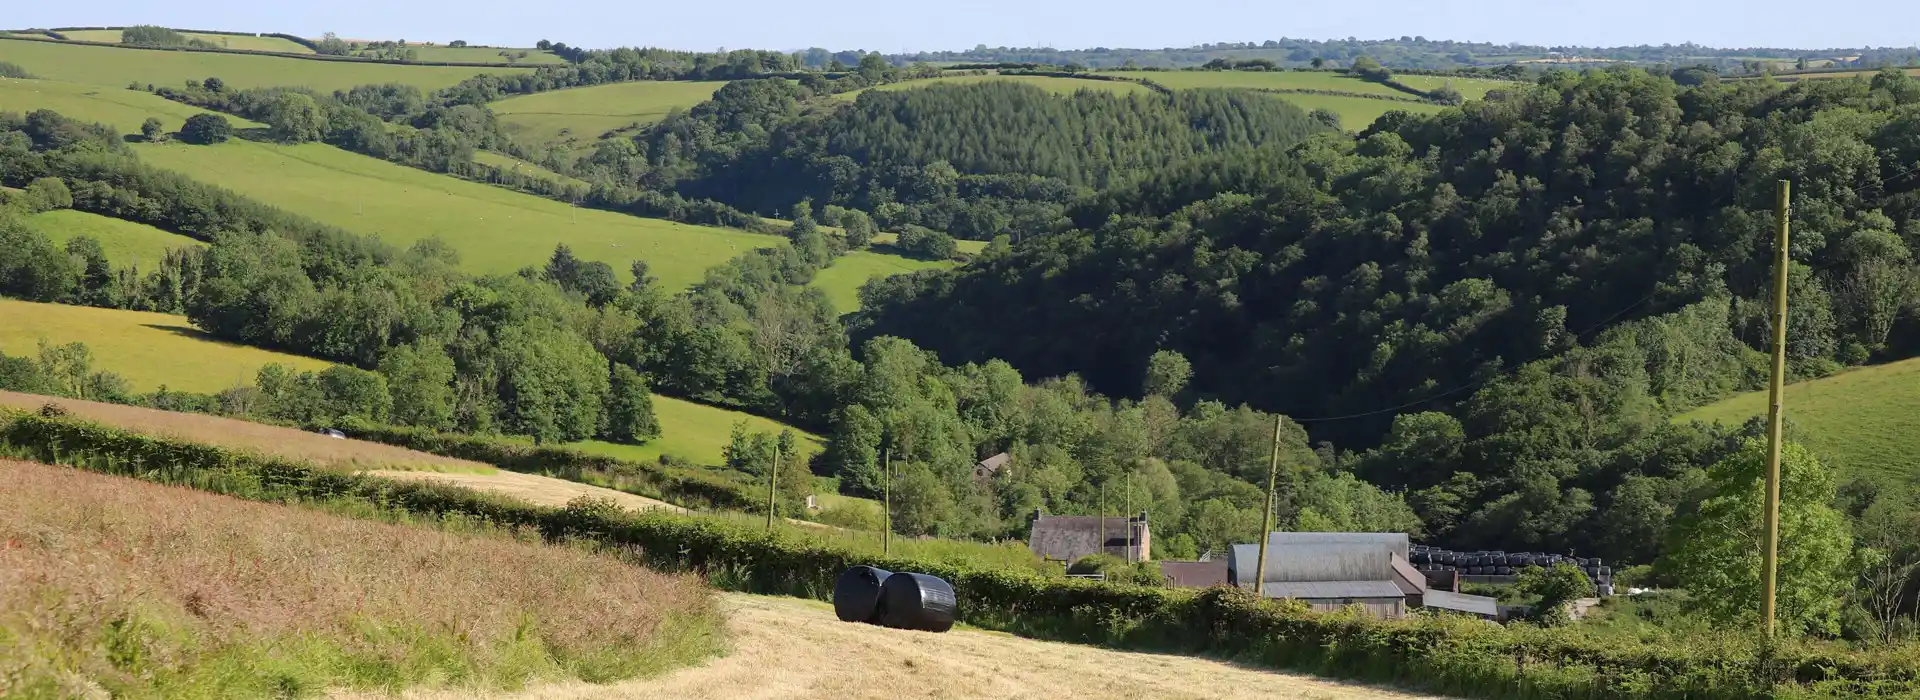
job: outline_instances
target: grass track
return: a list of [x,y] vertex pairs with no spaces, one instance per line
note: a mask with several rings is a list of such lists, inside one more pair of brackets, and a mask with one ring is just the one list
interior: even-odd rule
[[[313,54],[312,50],[305,46],[283,38],[258,36],[242,36],[180,32],[185,38],[206,41],[218,47],[235,50],[286,53]],[[116,44],[122,42],[123,30],[84,30],[59,32],[70,40]]]
[[180,86],[187,80],[218,76],[231,87],[306,86],[326,93],[370,83],[407,83],[428,92],[446,87],[478,74],[530,72],[531,68],[416,66],[302,59],[275,56],[138,49],[74,44],[54,41],[0,40],[0,61],[15,63],[40,78],[121,88],[133,83]]
[[883,277],[926,269],[953,266],[950,262],[928,261],[869,251],[849,251],[815,276],[812,285],[825,291],[838,312],[847,313],[859,310],[858,288],[874,277]]
[[545,262],[558,243],[566,243],[582,259],[608,262],[623,280],[633,259],[646,259],[667,289],[677,290],[700,280],[706,270],[751,249],[782,244],[782,238],[729,229],[692,225],[584,208],[391,163],[320,144],[290,146],[238,141],[220,145],[140,144],[135,146],[143,160],[354,232],[377,235],[401,246],[436,235],[459,251],[464,269],[480,273],[504,273]]
[[136,391],[153,391],[163,384],[178,390],[210,393],[252,383],[261,365],[278,362],[304,370],[324,370],[330,362],[216,341],[191,326],[185,318],[165,314],[26,302],[0,298],[0,350],[12,355],[37,356],[40,339],[54,343],[85,342],[92,351],[95,370],[113,371],[125,377]]
[[[1920,483],[1920,431],[1915,431],[1916,417],[1920,417],[1920,358],[1897,362],[1854,369],[1834,376],[1788,385],[1783,401],[1787,419],[1797,427],[1799,440],[1842,474],[1864,474]],[[1677,421],[1697,420],[1735,425],[1767,412],[1768,392],[1758,391],[1741,394],[1678,416]]]
[[84,235],[91,236],[100,242],[109,262],[116,267],[134,266],[143,271],[150,271],[169,249],[205,246],[203,242],[146,225],[73,210],[55,210],[32,215],[24,219],[27,228],[46,234],[57,246],[64,247],[69,240]]
[[489,107],[497,114],[502,125],[517,141],[527,144],[569,144],[577,147],[593,143],[607,132],[636,123],[650,123],[662,119],[673,109],[687,109],[710,98],[714,91],[725,85],[725,81],[635,81],[553,91],[515,97],[491,103]]

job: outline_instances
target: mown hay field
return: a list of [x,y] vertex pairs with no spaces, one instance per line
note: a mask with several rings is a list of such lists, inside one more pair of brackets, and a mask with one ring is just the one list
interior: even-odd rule
[[[728,593],[720,597],[733,647],[728,655],[654,678],[599,686],[582,683],[555,683],[488,697],[504,700],[636,700],[660,698],[699,700],[834,698],[848,700],[895,700],[899,698],[1050,700],[1061,698],[1099,698],[1109,700],[1224,700],[1236,698],[1287,698],[1301,700],[1410,700],[1427,696],[1292,674],[1261,670],[1210,659],[1109,650],[1097,647],[1031,640],[1001,633],[962,628],[941,634],[897,630],[837,621],[829,605],[816,601]],[[454,700],[456,693],[430,690],[406,694],[410,700]]]
[[713,596],[695,576],[659,574],[610,557],[483,527],[441,528],[381,523],[51,466],[0,460],[0,586],[0,693],[10,697],[293,697],[349,690],[387,695],[422,684],[464,696],[549,682],[615,680],[651,676],[710,657],[723,646],[720,614]]
[[37,303],[0,298],[0,351],[10,355],[36,357],[40,340],[56,344],[84,341],[92,352],[94,371],[107,370],[124,376],[136,391],[153,391],[164,385],[174,390],[210,393],[252,384],[261,366],[275,362],[303,370],[319,371],[331,365],[321,360],[218,341],[195,328],[183,317],[156,313]]
[[375,83],[404,83],[429,91],[449,87],[477,74],[529,72],[532,68],[422,66],[305,59],[262,55],[141,49],[47,41],[0,39],[0,61],[15,63],[39,78],[122,88],[132,83],[180,86],[186,81],[217,77],[233,87],[305,86],[325,93]]
[[817,273],[811,285],[824,291],[840,313],[851,313],[860,309],[858,289],[872,278],[954,266],[952,262],[923,260],[871,251],[850,251],[834,260],[833,264]]
[[609,263],[622,280],[630,279],[629,266],[634,259],[647,260],[665,288],[676,291],[702,279],[706,270],[752,249],[785,244],[780,237],[595,210],[400,165],[316,143],[289,146],[236,140],[222,145],[137,144],[135,148],[143,160],[317,220],[404,246],[435,235],[459,252],[462,268],[475,273],[506,273],[546,263],[558,243],[568,245],[579,258]]
[[894,83],[833,95],[839,99],[854,100],[861,93],[871,90],[885,91],[922,88],[937,85],[968,84],[992,81],[1009,81],[1029,84],[1059,94],[1071,94],[1083,89],[1112,92],[1118,94],[1143,93],[1149,91],[1147,87],[1131,82],[1041,76],[988,74],[984,75],[959,75]]
[[747,432],[777,434],[783,430],[792,429],[797,439],[797,449],[804,460],[823,449],[824,441],[822,437],[767,418],[656,394],[653,398],[655,414],[662,428],[662,437],[641,446],[593,441],[569,444],[573,448],[635,462],[655,462],[664,454],[702,465],[724,464],[724,450],[729,443],[734,427],[744,421]]
[[152,271],[168,250],[204,247],[202,242],[147,225],[74,210],[54,210],[28,216],[23,221],[28,228],[48,236],[56,246],[64,247],[68,241],[81,236],[89,236],[99,241],[109,262],[117,267],[133,266],[142,271]]
[[[215,46],[232,50],[306,54],[314,53],[311,49],[301,44],[279,37],[255,36],[241,36],[222,34],[212,34],[181,31],[182,35],[189,39],[196,39],[208,42]],[[107,43],[121,43],[124,31],[117,29],[103,30],[76,30],[59,32],[72,41]]]
[[725,85],[725,81],[636,81],[552,91],[509,98],[489,104],[505,130],[521,143],[529,145],[568,145],[587,148],[608,132],[637,124],[657,122],[674,109],[686,109],[709,99],[716,90]]
[[[1793,438],[1798,439],[1829,465],[1845,475],[1875,476],[1903,483],[1920,482],[1920,431],[1915,431],[1916,416],[1920,416],[1920,358],[1855,369],[1824,378],[1787,385],[1783,401],[1785,416],[1796,429]],[[1738,426],[1750,418],[1768,414],[1769,393],[1765,390],[1744,393],[1681,415],[1676,421],[1696,420]]]

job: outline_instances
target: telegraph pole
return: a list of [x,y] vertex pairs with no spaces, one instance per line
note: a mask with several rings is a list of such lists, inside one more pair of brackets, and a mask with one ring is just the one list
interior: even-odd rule
[[767,530],[771,532],[774,525],[777,501],[777,477],[783,450],[777,445],[769,476],[769,485],[767,515]]
[[1099,545],[1101,553],[1105,554],[1109,542],[1106,531],[1106,513],[1105,509],[1106,503],[1105,499],[1106,495],[1106,483],[1103,477],[1101,482],[1099,500],[1098,520],[1099,528]]
[[1274,524],[1275,497],[1277,486],[1277,468],[1279,459],[1281,431],[1283,418],[1279,415],[1275,415],[1274,433],[1266,497],[1266,505],[1260,537],[1258,553],[1255,592],[1264,599],[1264,575],[1266,571],[1270,537]]
[[1770,641],[1775,635],[1775,602],[1778,556],[1782,435],[1788,289],[1790,204],[1791,184],[1787,179],[1778,182],[1776,264],[1774,283],[1775,308],[1773,328],[1773,347],[1768,430],[1768,448],[1763,525],[1762,615],[1765,635]]
[[892,472],[890,466],[890,454],[891,440],[890,435],[882,447],[883,469],[883,492],[885,516],[885,524],[883,532],[883,556],[890,556],[890,547],[893,516],[891,506],[891,498]]
[[1132,535],[1131,518],[1132,503],[1131,496],[1131,477],[1132,471],[1130,468],[1125,475],[1125,510],[1123,514],[1126,518],[1124,527],[1126,528],[1126,547],[1125,551],[1126,557],[1129,562],[1135,561],[1133,546],[1134,546],[1134,539]]

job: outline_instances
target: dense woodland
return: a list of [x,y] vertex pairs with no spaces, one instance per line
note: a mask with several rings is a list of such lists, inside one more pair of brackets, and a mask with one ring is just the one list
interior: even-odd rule
[[[1775,180],[1796,181],[1791,368],[1798,377],[1919,351],[1913,256],[1920,242],[1920,84],[1902,74],[1785,86],[1623,69],[1547,75],[1535,86],[1425,117],[1396,112],[1359,134],[1334,132],[1286,103],[1246,92],[1055,96],[1026,86],[982,84],[823,99],[840,87],[780,79],[736,80],[707,101],[567,165],[591,190],[545,193],[599,202],[708,201],[715,211],[786,214],[792,245],[743,255],[683,293],[658,289],[638,263],[630,285],[560,249],[546,267],[479,279],[454,271],[452,254],[432,241],[401,252],[139,164],[112,133],[42,112],[0,120],[0,161],[19,210],[69,206],[176,229],[214,244],[149,271],[113,270],[81,240],[62,251],[2,223],[10,248],[31,252],[0,264],[0,284],[15,297],[184,312],[217,336],[340,360],[382,378],[394,423],[562,440],[649,438],[631,400],[651,390],[784,418],[832,438],[811,468],[855,494],[874,494],[892,464],[903,532],[985,537],[1018,534],[1032,513],[1149,510],[1171,557],[1253,537],[1276,413],[1283,423],[1281,526],[1402,530],[1450,547],[1576,551],[1644,564],[1664,554],[1667,526],[1707,496],[1708,467],[1740,452],[1747,430],[1668,424],[1669,415],[1759,383],[1768,325],[1763,304]],[[472,148],[515,148],[464,91],[514,91],[475,83],[433,96],[382,85],[325,96],[293,90],[229,91],[211,80],[164,95],[270,123],[266,139],[325,142],[459,175]],[[842,319],[806,281],[881,229],[940,253],[942,233],[997,240],[966,267],[881,281],[863,292],[867,311]],[[744,442],[728,465],[753,473],[771,464],[767,442]],[[1015,457],[1005,474],[976,481],[971,465],[1002,450]],[[1848,485],[1860,516],[1877,500],[1871,485]],[[312,379],[321,397],[357,384]]]

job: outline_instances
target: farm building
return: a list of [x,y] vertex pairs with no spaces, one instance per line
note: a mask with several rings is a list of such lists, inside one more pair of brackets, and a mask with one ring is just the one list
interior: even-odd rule
[[1228,579],[1238,586],[1252,588],[1263,579],[1266,597],[1298,599],[1316,610],[1330,611],[1358,604],[1377,617],[1394,618],[1404,615],[1408,609],[1428,607],[1490,617],[1498,614],[1494,599],[1430,589],[1428,577],[1408,563],[1410,539],[1403,533],[1269,533],[1267,564],[1263,572],[1258,567],[1259,544],[1241,544],[1232,546],[1227,559]]
[[1227,562],[1223,559],[1207,561],[1163,561],[1159,563],[1159,569],[1168,586],[1178,588],[1205,588],[1228,585],[1228,577]]
[[1146,512],[1134,517],[1058,516],[1036,515],[1030,534],[1030,549],[1045,559],[1070,562],[1092,554],[1105,553],[1131,561],[1148,561],[1150,557],[1150,530]]
[[974,476],[977,481],[990,481],[1004,470],[1011,476],[1011,470],[1007,468],[1011,460],[1009,453],[1001,452],[978,462],[974,469]]

